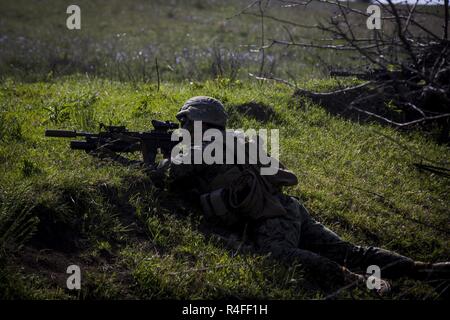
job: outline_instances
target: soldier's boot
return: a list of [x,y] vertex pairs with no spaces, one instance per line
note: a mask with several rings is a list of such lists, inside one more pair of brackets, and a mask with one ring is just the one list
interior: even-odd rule
[[336,255],[339,253],[339,250],[346,250],[339,255],[346,258],[343,263],[353,270],[361,270],[362,273],[370,266],[379,266],[381,273],[381,278],[386,279],[396,279],[404,277],[412,277],[417,273],[414,261],[411,259],[391,251],[375,247],[366,247],[356,246],[349,243],[343,242],[340,247],[336,247],[334,252],[331,247],[329,250]]
[[450,279],[450,262],[432,263],[414,262],[414,268],[410,276],[415,279],[420,280],[429,280]]
[[[346,288],[352,288],[356,287],[365,288],[375,291],[378,295],[382,296],[387,294],[391,292],[391,286],[390,282],[385,279],[378,278],[376,279],[369,279],[369,277],[358,274],[351,271],[344,267],[342,267],[341,272],[334,272],[334,281],[330,282],[335,286],[327,288],[332,288],[336,289],[336,285],[340,285],[338,292],[339,291]],[[369,289],[367,283],[374,281],[378,282],[378,286],[376,286],[372,289]]]
[[[294,262],[300,263],[305,270],[320,287],[326,291],[331,291],[335,292],[356,287],[366,288],[368,277],[354,272],[346,268],[327,258],[306,250],[287,248],[279,248],[272,251],[274,257],[291,264]],[[389,293],[391,289],[390,283],[384,279],[378,279],[379,281],[380,287],[374,289],[377,293],[381,295]]]

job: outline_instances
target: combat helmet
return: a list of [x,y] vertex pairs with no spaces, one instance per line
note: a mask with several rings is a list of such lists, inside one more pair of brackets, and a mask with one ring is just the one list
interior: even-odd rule
[[175,117],[180,120],[185,117],[192,121],[199,121],[222,128],[226,128],[227,117],[228,117],[223,105],[220,101],[211,97],[203,96],[197,96],[189,99],[185,103]]

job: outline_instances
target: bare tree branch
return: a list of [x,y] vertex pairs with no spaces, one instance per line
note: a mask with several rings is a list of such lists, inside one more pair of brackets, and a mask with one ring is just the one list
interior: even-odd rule
[[361,109],[352,105],[351,108],[360,112],[384,121],[390,124],[398,127],[402,127],[409,126],[427,121],[445,118],[449,118],[450,117],[450,113],[441,114],[436,116],[430,116],[422,117],[422,118],[407,122],[401,123],[392,120],[369,111]]

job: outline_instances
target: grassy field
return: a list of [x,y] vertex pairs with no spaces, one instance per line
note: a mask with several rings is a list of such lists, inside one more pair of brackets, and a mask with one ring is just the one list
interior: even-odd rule
[[[222,297],[294,299],[323,297],[324,293],[316,289],[313,279],[305,278],[298,266],[284,267],[266,257],[235,252],[202,232],[200,214],[178,203],[175,195],[153,189],[144,174],[138,170],[99,161],[82,152],[70,151],[67,141],[44,138],[44,128],[60,128],[95,130],[99,122],[123,124],[137,130],[147,129],[152,118],[173,120],[179,105],[192,95],[207,94],[223,100],[231,117],[230,128],[264,127],[280,129],[282,161],[299,176],[299,186],[286,191],[303,199],[313,216],[349,240],[361,244],[381,246],[421,260],[436,261],[449,259],[448,179],[415,169],[414,162],[436,164],[447,163],[450,154],[447,147],[438,145],[414,133],[402,133],[374,124],[360,124],[332,116],[319,106],[293,96],[291,91],[280,85],[262,85],[225,80],[190,83],[163,83],[159,92],[152,84],[129,84],[76,76],[49,82],[22,83],[9,80],[1,84],[0,159],[0,248],[2,252],[0,294],[3,298],[216,298]],[[402,280],[397,282],[391,298],[437,299],[440,292],[427,283]],[[252,102],[274,109],[275,114],[265,123],[240,114],[238,106]],[[65,269],[71,264],[79,264],[83,271],[83,289],[77,295],[65,289]],[[324,90],[336,84],[330,79],[303,83],[308,87]],[[377,298],[368,292],[357,290],[352,297]]]
[[[0,1],[0,75],[17,77],[27,81],[43,80],[62,75],[85,73],[115,80],[137,82],[151,82],[156,80],[156,58],[161,78],[167,81],[191,80],[198,81],[220,77],[235,79],[248,79],[248,73],[260,73],[262,52],[257,50],[263,44],[268,45],[272,39],[289,41],[292,36],[295,41],[309,43],[313,40],[325,39],[331,37],[316,29],[304,28],[275,21],[270,17],[276,17],[301,25],[312,25],[327,21],[337,13],[335,8],[314,3],[307,7],[280,7],[279,3],[273,2],[265,9],[264,40],[261,36],[261,23],[257,6],[249,10],[247,15],[235,15],[252,2],[239,0],[221,1],[214,0],[130,1],[125,5],[120,0],[102,1],[79,0],[75,3],[81,8],[81,30],[68,30],[66,26],[66,9],[73,2],[49,0],[37,1]],[[313,77],[321,77],[328,74],[328,66],[335,68],[354,67],[368,62],[353,53],[297,47],[275,46],[265,50],[264,73],[293,81]],[[351,18],[355,33],[366,32],[365,19]],[[426,27],[431,30],[441,30],[441,25],[431,16],[425,16],[418,20],[427,20]],[[437,7],[429,10],[442,15],[442,11]],[[365,5],[354,5],[361,10],[365,10]]]
[[[259,73],[262,52],[253,51],[261,44],[260,20],[252,15],[234,15],[251,2],[210,0],[168,1],[76,1],[82,11],[82,30],[71,31],[66,28],[66,8],[72,1],[0,1],[0,299],[150,299],[173,298],[203,299],[226,298],[303,299],[325,298],[327,294],[298,265],[284,266],[266,256],[236,250],[208,232],[200,212],[184,203],[168,190],[155,189],[143,171],[92,158],[86,153],[69,150],[69,140],[44,138],[44,130],[48,128],[96,131],[100,122],[127,126],[132,130],[149,130],[151,119],[175,120],[175,114],[184,101],[195,95],[211,95],[224,103],[230,116],[229,128],[275,128],[280,130],[281,161],[299,176],[299,185],[285,191],[301,199],[314,217],[347,239],[358,244],[380,246],[423,261],[450,261],[449,179],[431,172],[418,170],[417,163],[449,168],[450,150],[420,132],[399,131],[373,123],[345,119],[328,113],[324,107],[297,95],[287,85],[249,80],[248,73]],[[273,47],[265,52],[264,73],[296,81],[301,87],[316,91],[324,91],[339,87],[342,83],[355,84],[357,79],[337,79],[327,77],[326,63],[338,67],[359,63],[349,55],[306,49]],[[420,282],[402,279],[395,282],[388,299],[441,299],[445,282]],[[270,7],[266,13],[304,24],[312,24],[327,18],[333,13],[316,4],[309,9]],[[80,265],[82,272],[82,290],[73,292],[66,289],[66,268],[72,264]],[[285,26],[265,18],[265,40],[287,37]],[[289,28],[298,41],[325,37],[318,30]],[[374,293],[362,288],[343,292],[337,297],[379,299]],[[261,119],[241,112],[249,103],[271,117]],[[161,78],[159,91],[156,76],[156,58]],[[430,29],[441,28],[430,19]]]

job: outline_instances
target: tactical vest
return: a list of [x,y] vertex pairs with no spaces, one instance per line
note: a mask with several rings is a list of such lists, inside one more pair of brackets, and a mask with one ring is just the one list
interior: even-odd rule
[[260,164],[247,164],[249,157],[248,152],[250,143],[255,143],[257,142],[246,140],[246,164],[222,165],[217,173],[209,183],[205,191],[200,198],[202,207],[206,215],[219,217],[225,224],[233,224],[241,220],[256,220],[262,218],[270,218],[285,215],[286,211],[280,201],[279,197],[282,186],[291,186],[297,184],[297,177],[290,171],[285,169],[281,162],[278,172],[274,175],[260,175]]

